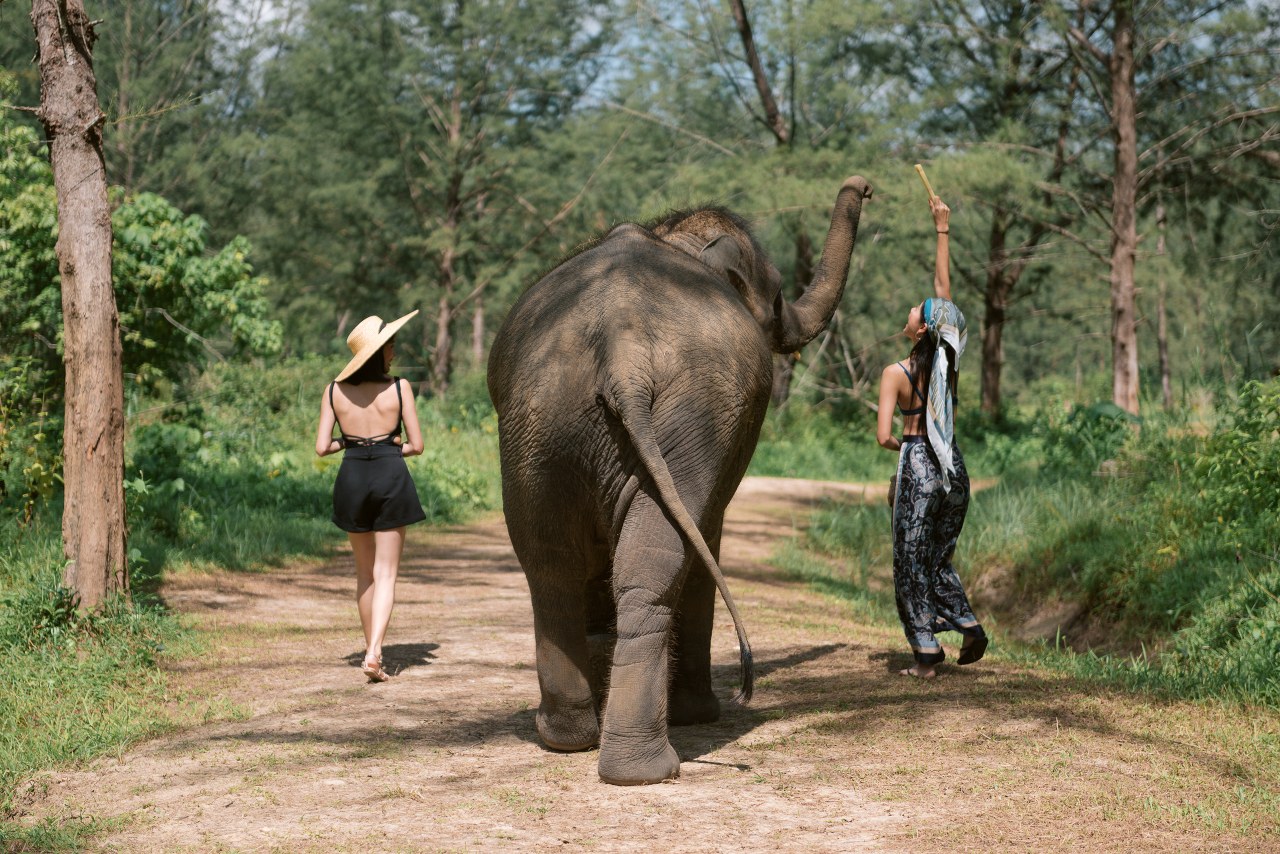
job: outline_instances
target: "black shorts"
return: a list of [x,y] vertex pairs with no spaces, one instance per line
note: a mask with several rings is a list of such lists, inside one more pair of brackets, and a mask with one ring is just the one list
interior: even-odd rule
[[333,497],[333,523],[344,530],[353,533],[389,530],[422,521],[426,519],[411,476],[405,463],[400,446],[392,444],[377,444],[372,446],[347,448],[335,482]]

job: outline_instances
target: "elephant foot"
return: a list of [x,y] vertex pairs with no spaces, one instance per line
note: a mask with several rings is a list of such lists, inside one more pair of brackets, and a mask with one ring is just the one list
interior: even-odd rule
[[641,785],[658,783],[679,777],[680,760],[673,747],[664,740],[661,750],[652,756],[637,755],[634,751],[611,747],[607,739],[602,744],[598,767],[600,780],[613,785]]
[[669,701],[668,721],[670,725],[679,726],[710,723],[718,720],[720,716],[720,702],[710,690],[703,693],[672,692]]
[[593,703],[585,708],[566,710],[547,711],[545,707],[539,709],[536,720],[537,730],[542,741],[550,749],[567,752],[575,752],[594,748],[600,741],[599,723]]

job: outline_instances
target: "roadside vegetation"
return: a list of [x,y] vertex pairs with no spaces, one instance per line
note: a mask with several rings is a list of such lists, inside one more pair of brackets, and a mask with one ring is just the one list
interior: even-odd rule
[[[32,771],[119,751],[135,741],[178,727],[239,714],[216,696],[178,695],[161,662],[199,658],[203,637],[165,606],[158,593],[162,580],[175,574],[218,571],[259,572],[293,561],[324,558],[346,539],[329,521],[331,487],[340,455],[317,459],[312,448],[320,393],[334,361],[315,357],[284,362],[213,365],[183,387],[170,386],[130,401],[126,487],[130,526],[132,602],[119,597],[100,612],[85,614],[63,582],[59,500],[42,498],[44,472],[57,470],[56,417],[24,430],[14,424],[1,435],[15,445],[3,459],[26,462],[27,477],[17,470],[7,482],[26,485],[4,508],[6,519],[0,530],[0,651],[7,664],[0,672],[0,820],[10,811],[19,781]],[[496,422],[478,384],[464,384],[446,401],[417,399],[427,452],[408,461],[431,525],[455,522],[497,503]],[[60,838],[53,828],[21,831],[28,840]]]
[[[1280,516],[1280,378],[1221,390],[1213,407],[1194,415],[1150,416],[1138,431],[1132,418],[1108,404],[1054,411],[1043,409],[997,426],[972,418],[958,428],[972,478],[994,478],[994,485],[976,492],[955,561],[979,605],[1007,642],[1024,635],[1024,624],[1043,608],[1057,606],[1065,616],[1060,630],[1016,652],[1076,673],[1168,695],[1280,706]],[[813,517],[810,529],[779,559],[792,570],[826,590],[854,601],[868,616],[894,622],[889,511],[882,505],[830,503]],[[820,439],[814,435],[796,447],[772,437],[757,472],[831,478],[857,468],[851,450],[828,467],[813,464]],[[876,450],[868,422],[851,431],[849,443]],[[889,477],[881,460],[866,459],[864,472],[873,479]]]

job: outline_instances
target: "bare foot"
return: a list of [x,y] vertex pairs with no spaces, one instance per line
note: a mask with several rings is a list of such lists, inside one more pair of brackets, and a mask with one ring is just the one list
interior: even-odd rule
[[932,679],[936,677],[936,670],[931,666],[925,666],[918,665],[899,671],[900,675],[905,675],[923,679]]

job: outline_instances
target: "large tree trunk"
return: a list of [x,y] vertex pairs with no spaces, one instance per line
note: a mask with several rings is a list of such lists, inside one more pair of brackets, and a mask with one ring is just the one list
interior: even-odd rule
[[1163,261],[1166,251],[1166,212],[1162,202],[1158,204],[1156,213],[1158,233],[1157,246],[1157,255],[1162,259],[1159,276],[1158,293],[1158,319],[1157,338],[1163,409],[1167,412],[1173,411],[1173,401],[1171,383],[1171,374],[1168,345],[1168,332],[1165,267]]
[[123,386],[120,335],[111,277],[112,232],[102,149],[103,115],[99,105],[92,63],[93,29],[81,0],[33,0],[31,16],[37,39],[42,92],[39,114],[47,135],[55,183],[59,230],[56,246],[61,282],[64,328],[64,357],[66,370],[63,533],[67,586],[78,593],[83,607],[97,607],[111,592],[127,592],[125,511],[123,487]]
[[989,245],[987,278],[984,290],[984,311],[982,327],[981,386],[981,409],[985,414],[994,417],[999,415],[1001,407],[1001,379],[1003,362],[1003,331],[1008,301],[1013,283],[1006,273],[1007,261],[1007,224],[1004,210],[998,206],[993,212]]
[[1113,361],[1113,403],[1136,416],[1139,410],[1139,379],[1136,325],[1137,321],[1135,267],[1137,240],[1136,221],[1137,168],[1136,113],[1133,0],[1117,0],[1114,9],[1113,49],[1109,59],[1115,156],[1113,181],[1112,236],[1110,267]]
[[431,387],[434,395],[442,397],[446,394],[451,381],[452,371],[452,325],[454,313],[451,303],[450,295],[447,291],[439,299],[436,323],[436,334],[432,364]]

